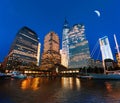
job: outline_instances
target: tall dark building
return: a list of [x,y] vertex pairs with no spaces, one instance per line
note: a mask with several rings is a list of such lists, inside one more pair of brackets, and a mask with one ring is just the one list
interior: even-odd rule
[[45,37],[44,42],[44,48],[42,56],[41,67],[41,69],[46,70],[50,70],[54,68],[55,66],[55,64],[60,64],[61,63],[60,48],[60,43],[59,38],[57,34],[53,32],[49,32]]
[[[32,64],[39,65],[40,51],[40,44],[38,39],[38,35],[32,30],[27,27],[22,27],[24,28],[21,28],[18,32],[14,41],[12,45],[9,53],[7,57],[7,65],[8,67],[13,66],[19,65],[22,66],[26,66],[32,63]],[[18,64],[15,64],[16,63]]]

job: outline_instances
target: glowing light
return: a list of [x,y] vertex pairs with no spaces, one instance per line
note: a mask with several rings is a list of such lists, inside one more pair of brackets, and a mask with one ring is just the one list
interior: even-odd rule
[[76,78],[76,85],[77,89],[80,89],[81,86],[80,79]]
[[37,66],[39,66],[40,58],[40,49],[41,45],[42,44],[38,43],[38,47],[37,54]]
[[30,86],[31,79],[25,79],[27,80],[23,80],[21,84],[21,89],[25,90],[31,87]]
[[105,85],[108,92],[112,92],[112,87],[110,83],[106,82]]
[[24,73],[30,73],[28,71],[24,71]]
[[27,79],[22,81],[21,85],[21,89],[26,90],[27,89],[31,89],[35,91],[39,89],[40,79],[41,78],[32,78],[34,79],[29,78]]
[[39,78],[35,78],[34,77],[33,82],[31,86],[32,89],[34,90],[38,90],[39,88]]

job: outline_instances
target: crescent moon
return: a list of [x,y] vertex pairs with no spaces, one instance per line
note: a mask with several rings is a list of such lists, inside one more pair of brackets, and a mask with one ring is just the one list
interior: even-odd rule
[[100,11],[96,10],[94,12],[96,13],[99,18],[100,16]]

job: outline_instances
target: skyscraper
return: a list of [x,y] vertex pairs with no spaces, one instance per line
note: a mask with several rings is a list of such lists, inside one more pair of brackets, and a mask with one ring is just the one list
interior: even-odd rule
[[66,67],[68,67],[69,53],[69,49],[68,42],[69,44],[68,37],[68,33],[70,29],[68,25],[68,23],[66,19],[65,18],[64,27],[63,25],[63,30],[62,43],[62,50],[61,55],[62,53],[61,58],[61,64],[65,66]]
[[[114,61],[112,53],[110,46],[109,41],[107,36],[105,36],[99,39],[100,47],[102,55],[102,59],[104,71],[105,75],[106,73],[106,69],[110,67],[113,67],[113,59]],[[107,61],[108,60],[110,61]]]
[[58,35],[54,32],[50,32],[45,36],[44,43],[44,48],[42,56],[41,65],[41,69],[46,70],[50,70],[54,69],[55,65],[56,64],[60,64],[61,63],[60,48],[60,43]]
[[62,47],[62,59],[61,57],[62,65],[63,65],[69,68],[78,68],[87,67],[91,64],[89,64],[90,54],[89,48],[88,41],[85,36],[85,29],[84,25],[78,24],[75,25],[71,28],[70,28],[66,19],[65,20],[63,28]]
[[70,30],[68,34],[69,36],[68,35],[69,41],[69,66],[68,64],[69,68],[79,68],[88,67],[89,65],[90,53],[89,49],[88,40],[86,40],[85,33],[85,29],[84,25],[78,24],[77,24],[73,26]]
[[30,65],[28,64],[32,63],[36,65],[39,65],[40,53],[40,44],[38,39],[38,35],[32,30],[27,27],[22,27],[24,28],[21,28],[18,32],[14,41],[12,45],[9,53],[7,57],[8,58],[7,62],[7,66],[14,65],[11,63],[17,62],[15,61],[19,62],[19,65],[23,66]]

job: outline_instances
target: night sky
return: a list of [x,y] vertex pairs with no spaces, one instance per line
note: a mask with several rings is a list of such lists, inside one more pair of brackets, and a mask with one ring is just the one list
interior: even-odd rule
[[[116,51],[115,48],[114,38],[113,40],[113,35],[115,32],[118,42],[119,46],[120,44],[120,0],[1,0],[0,3],[0,62],[3,61],[4,57],[8,54],[10,47],[16,35],[16,34],[21,27],[26,26],[28,27],[37,33],[40,39],[41,44],[43,45],[43,41],[46,34],[51,31],[55,31],[59,36],[60,37],[60,41],[62,41],[62,30],[65,18],[67,19],[70,25],[70,27],[76,24],[80,23],[85,25],[85,29],[86,38],[87,38],[89,42],[90,49],[91,53],[93,49],[99,38],[100,38],[106,35],[109,39],[113,54],[113,56]],[[95,60],[98,56],[99,47],[96,51],[94,56]],[[95,10],[99,10],[101,14],[100,18],[94,11]]]

